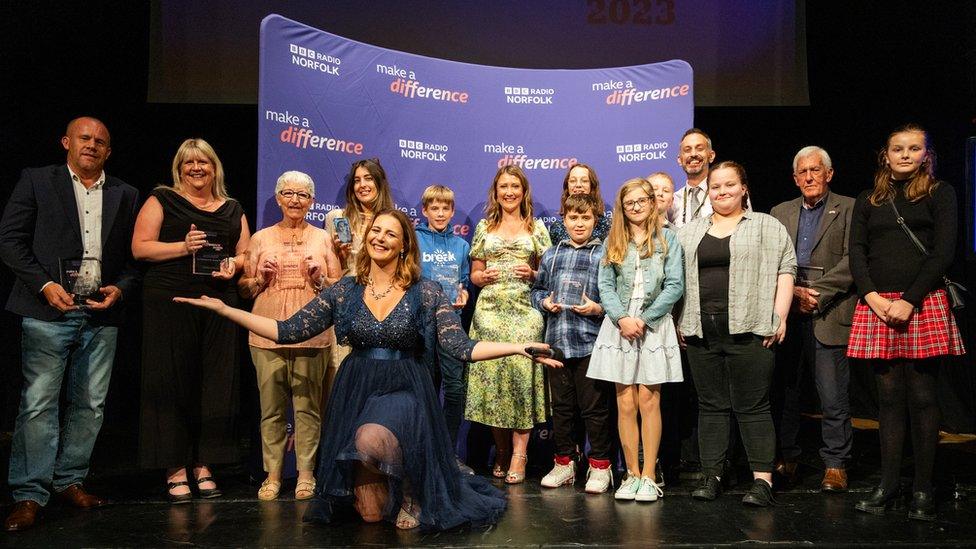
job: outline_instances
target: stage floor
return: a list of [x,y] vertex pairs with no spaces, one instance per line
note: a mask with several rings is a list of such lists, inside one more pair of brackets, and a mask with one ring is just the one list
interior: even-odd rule
[[[0,535],[0,545],[15,547],[153,547],[179,545],[217,547],[296,546],[398,546],[485,547],[522,545],[545,546],[719,546],[749,544],[801,545],[810,547],[843,545],[958,546],[976,546],[976,502],[944,494],[939,498],[939,521],[929,523],[908,520],[905,511],[881,517],[854,512],[853,503],[868,491],[874,480],[856,474],[850,494],[828,495],[818,493],[819,473],[809,467],[800,487],[778,493],[779,506],[766,509],[745,508],[739,500],[748,483],[743,483],[711,504],[695,501],[688,496],[694,481],[672,482],[666,489],[666,497],[655,503],[615,502],[611,494],[586,495],[580,486],[542,490],[536,476],[522,486],[500,487],[509,493],[509,507],[500,523],[492,528],[441,533],[399,532],[390,523],[366,524],[357,521],[335,526],[318,525],[301,522],[307,503],[284,497],[275,502],[260,502],[255,498],[256,487],[227,471],[221,475],[224,498],[178,506],[169,505],[155,492],[159,489],[148,476],[99,478],[90,482],[92,489],[116,499],[115,505],[87,512],[50,504],[37,527],[22,533]],[[973,488],[962,486],[963,496]]]

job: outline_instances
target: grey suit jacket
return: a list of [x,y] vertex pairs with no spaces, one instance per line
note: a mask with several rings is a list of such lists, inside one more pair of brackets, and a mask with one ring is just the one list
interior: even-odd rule
[[[848,246],[852,215],[855,199],[830,192],[825,199],[825,210],[815,237],[815,242],[811,255],[811,264],[824,268],[824,275],[810,286],[821,294],[818,298],[818,311],[814,313],[814,333],[820,343],[826,345],[847,345],[853,313],[857,298],[849,265]],[[771,214],[785,226],[795,246],[802,199],[801,197],[778,205],[771,210]]]

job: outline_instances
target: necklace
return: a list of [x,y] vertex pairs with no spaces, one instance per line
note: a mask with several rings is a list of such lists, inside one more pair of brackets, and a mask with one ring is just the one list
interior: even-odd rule
[[374,300],[379,300],[385,297],[392,291],[394,284],[392,280],[386,290],[379,293],[376,292],[374,288],[374,282],[371,276],[367,278],[368,284],[368,289],[371,295]]

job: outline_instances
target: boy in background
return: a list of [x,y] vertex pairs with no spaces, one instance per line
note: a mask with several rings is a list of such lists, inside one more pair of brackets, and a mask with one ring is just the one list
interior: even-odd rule
[[[462,309],[467,302],[470,267],[469,258],[470,245],[462,238],[453,234],[451,223],[454,213],[454,194],[451,189],[442,185],[432,185],[426,188],[422,196],[422,212],[427,221],[419,224],[416,229],[421,256],[422,276],[440,283],[445,293],[452,302],[456,310]],[[465,374],[465,364],[450,356],[438,347],[438,358],[444,395],[444,415],[453,446],[457,452],[457,437],[464,410],[466,389]],[[459,465],[466,472],[473,474],[472,470],[459,461]]]

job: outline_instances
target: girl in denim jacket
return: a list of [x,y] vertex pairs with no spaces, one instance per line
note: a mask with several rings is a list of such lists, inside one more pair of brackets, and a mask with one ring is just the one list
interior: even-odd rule
[[[661,227],[651,184],[643,177],[626,181],[617,194],[610,233],[606,242],[606,254],[600,265],[598,285],[606,314],[594,347],[588,377],[615,382],[618,413],[618,431],[627,467],[627,474],[615,494],[617,500],[655,501],[664,494],[654,480],[656,459],[661,438],[660,383],[683,382],[678,340],[670,312],[673,305],[684,294],[683,253],[673,230]],[[643,468],[638,462],[638,448],[643,439]],[[638,410],[641,416],[641,426],[636,425]]]

